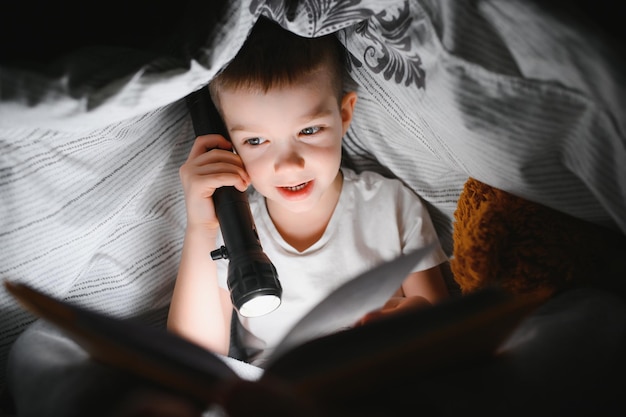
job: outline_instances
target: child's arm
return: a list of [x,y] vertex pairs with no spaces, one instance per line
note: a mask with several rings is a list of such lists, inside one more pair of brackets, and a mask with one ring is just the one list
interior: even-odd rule
[[439,266],[436,266],[429,269],[412,273],[407,278],[403,283],[401,288],[403,297],[422,296],[429,302],[435,304],[449,297],[448,289]]
[[197,138],[185,163],[180,169],[180,176],[184,191],[187,216],[187,224],[178,274],[171,302],[167,324],[168,329],[208,349],[221,354],[227,355],[230,343],[230,322],[233,309],[228,291],[218,286],[216,265],[209,253],[216,248],[216,241],[219,231],[219,225],[212,199],[213,191],[222,186],[231,185],[244,192],[249,183],[248,176],[239,157],[229,151],[231,144],[219,135],[205,135]]
[[210,251],[215,249],[215,236],[211,236],[201,228],[187,227],[178,274],[171,302],[167,324],[168,329],[208,349],[221,354],[227,355],[228,351],[230,334],[230,319],[232,311],[228,291],[218,287],[216,263],[210,258]]

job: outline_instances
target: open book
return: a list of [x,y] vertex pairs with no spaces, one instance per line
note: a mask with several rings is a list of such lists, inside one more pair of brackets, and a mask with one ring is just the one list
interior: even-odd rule
[[[361,315],[381,306],[394,292],[423,254],[418,250],[372,269],[348,282],[331,294],[298,323],[269,358],[261,376],[255,383],[261,384],[267,381],[285,381],[293,391],[330,407],[374,391],[394,389],[392,385],[408,378],[417,378],[458,365],[488,358],[494,355],[498,347],[524,317],[546,298],[540,295],[514,296],[494,288],[451,299],[438,305],[382,319],[362,326],[349,328]],[[26,309],[60,327],[96,360],[138,375],[208,406],[220,403],[220,389],[241,377],[220,357],[164,329],[147,326],[132,320],[115,318],[53,298],[25,284],[5,281],[6,288]]]

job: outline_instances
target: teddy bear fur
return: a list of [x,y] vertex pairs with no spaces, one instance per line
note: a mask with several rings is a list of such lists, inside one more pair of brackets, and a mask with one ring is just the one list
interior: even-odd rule
[[465,184],[454,215],[453,250],[450,266],[455,280],[464,294],[489,286],[498,286],[512,293],[526,293],[538,291],[558,291],[577,286],[595,286],[626,294],[626,237],[620,233],[579,219],[537,203],[519,197],[481,182],[470,177]]

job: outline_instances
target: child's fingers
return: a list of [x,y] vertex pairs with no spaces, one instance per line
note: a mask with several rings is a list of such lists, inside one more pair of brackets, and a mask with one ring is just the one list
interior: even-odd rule
[[[246,170],[240,157],[228,151],[218,150],[212,150],[201,155],[194,160],[185,164],[197,175],[233,174],[241,178],[247,188],[250,182],[250,178]],[[223,184],[226,185],[234,185],[232,184]]]
[[239,156],[229,151],[220,149],[214,149],[204,152],[194,158],[189,158],[179,169],[179,173],[184,187],[187,188],[196,183],[203,184],[202,188],[218,188],[222,186],[234,186],[240,191],[245,191],[250,184],[250,178]]
[[217,148],[220,149],[228,150],[232,149],[232,144],[221,135],[217,134],[210,134],[206,135],[198,136],[195,141],[189,154],[188,159],[193,159],[205,153],[209,150]]
[[238,167],[238,170],[244,170],[244,165],[240,156],[230,151],[217,148],[214,148],[203,153],[193,158],[189,158],[186,163],[199,166],[221,164],[229,164]]
[[[233,185],[242,192],[250,185],[250,179],[241,159],[238,155],[230,151],[232,145],[222,135],[208,135],[198,136],[194,143],[186,161],[181,168],[181,176],[189,178],[195,175],[202,176],[211,176],[219,181],[225,181],[220,185]],[[228,174],[235,174],[238,178],[229,177]]]
[[249,178],[246,172],[239,167],[229,164],[224,164],[218,163],[210,166],[202,167],[196,171],[197,178],[204,179],[206,185],[214,189],[225,186],[233,186],[241,191],[245,191],[250,184]]
[[361,326],[366,324],[379,318],[383,316],[382,310],[380,309],[376,309],[378,310],[374,310],[367,313],[363,316],[355,323],[354,322],[354,327]]

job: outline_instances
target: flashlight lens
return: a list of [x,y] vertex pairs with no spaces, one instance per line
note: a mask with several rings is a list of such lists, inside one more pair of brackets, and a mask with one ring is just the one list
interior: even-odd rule
[[281,302],[280,298],[274,295],[261,295],[250,299],[250,300],[243,304],[239,310],[241,315],[247,317],[255,317],[263,315],[275,310],[279,306]]

